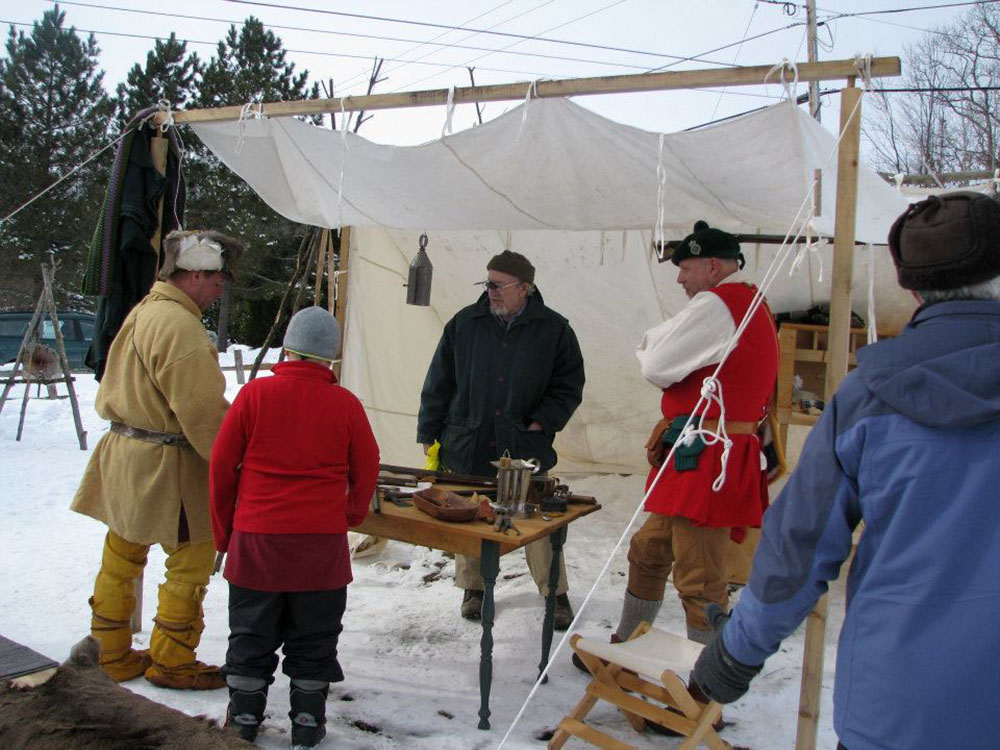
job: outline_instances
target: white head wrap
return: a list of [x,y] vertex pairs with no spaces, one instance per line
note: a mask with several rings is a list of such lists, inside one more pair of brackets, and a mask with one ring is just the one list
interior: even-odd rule
[[223,249],[220,243],[196,234],[189,234],[181,239],[180,247],[177,254],[176,263],[176,268],[192,271],[219,271],[223,269]]

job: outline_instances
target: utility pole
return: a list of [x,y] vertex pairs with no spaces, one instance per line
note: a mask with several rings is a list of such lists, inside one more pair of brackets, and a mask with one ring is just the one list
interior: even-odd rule
[[[817,28],[816,5],[815,0],[806,0],[807,26],[807,56],[809,62],[818,62]],[[820,112],[819,81],[809,81],[808,86],[810,115],[817,121],[821,120]]]

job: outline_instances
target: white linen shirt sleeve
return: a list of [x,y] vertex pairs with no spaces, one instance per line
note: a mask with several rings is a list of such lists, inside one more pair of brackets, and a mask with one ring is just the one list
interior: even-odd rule
[[643,377],[660,388],[666,388],[682,380],[697,369],[720,362],[726,346],[735,333],[736,327],[729,309],[717,294],[705,291],[696,294],[678,314],[645,332],[636,352]]

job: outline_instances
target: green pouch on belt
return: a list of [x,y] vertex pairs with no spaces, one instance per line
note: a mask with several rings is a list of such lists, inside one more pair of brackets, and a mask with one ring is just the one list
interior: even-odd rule
[[[674,465],[677,472],[696,470],[700,455],[706,446],[699,434],[687,445],[683,443],[679,444],[674,454]],[[679,415],[673,419],[668,429],[664,432],[663,441],[668,449],[678,441],[682,430],[691,415]]]

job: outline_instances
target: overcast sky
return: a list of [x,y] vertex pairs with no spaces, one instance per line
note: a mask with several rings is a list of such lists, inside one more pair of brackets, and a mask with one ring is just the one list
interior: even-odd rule
[[[805,12],[801,5],[757,0],[347,0],[291,0],[256,2],[245,0],[173,0],[168,4],[137,0],[88,0],[60,3],[68,25],[96,34],[109,92],[136,62],[143,62],[156,37],[166,37],[172,30],[206,61],[231,23],[239,26],[248,15],[258,17],[281,38],[297,71],[308,69],[311,80],[333,81],[336,95],[364,94],[374,56],[387,58],[376,93],[469,86],[468,66],[474,66],[476,84],[483,84],[725,66],[774,64],[784,59],[805,61]],[[860,54],[903,57],[904,46],[969,11],[970,3],[953,0],[819,0],[820,31],[820,60],[845,59]],[[652,131],[672,132],[771,103],[784,96],[781,86],[580,97],[576,101],[610,118]],[[414,110],[380,111],[361,127],[360,134],[374,141],[406,145],[439,137],[445,116],[444,106]],[[37,0],[0,0],[0,22],[25,30],[54,4]],[[454,129],[468,128],[477,120],[474,106],[463,105],[454,112]],[[827,96],[823,122],[833,130],[837,124],[836,96]],[[484,104],[484,119],[493,118],[517,103]],[[835,16],[930,7],[935,8],[876,15]],[[829,82],[822,88],[837,89],[841,84]]]

